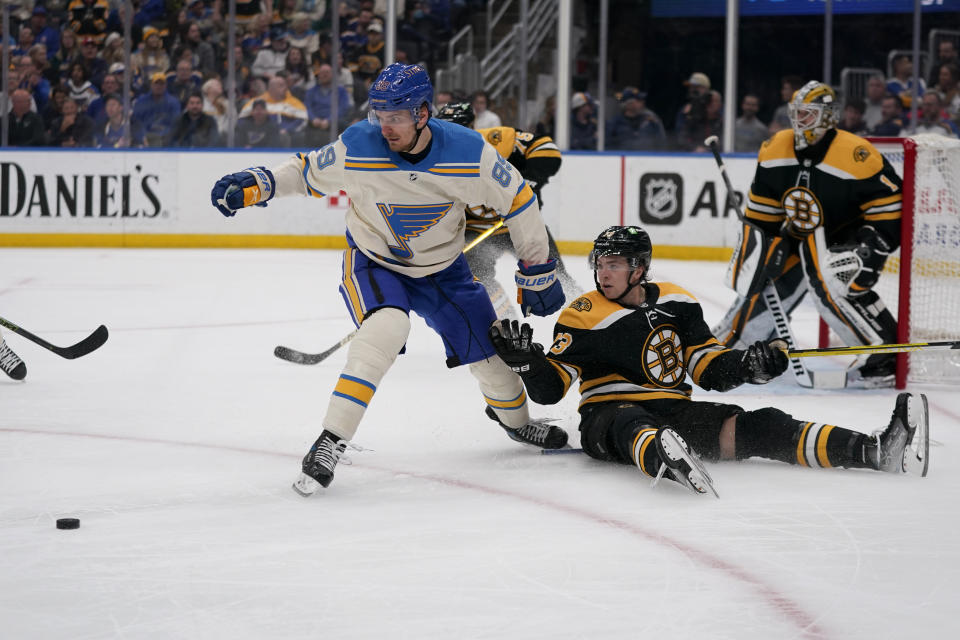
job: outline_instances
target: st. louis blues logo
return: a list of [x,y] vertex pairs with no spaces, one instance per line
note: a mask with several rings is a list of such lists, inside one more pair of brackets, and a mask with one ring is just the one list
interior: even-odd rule
[[453,206],[452,202],[435,204],[413,204],[409,205],[377,203],[377,206],[398,245],[387,245],[392,254],[400,258],[411,259],[414,253],[406,242],[419,236],[438,223]]

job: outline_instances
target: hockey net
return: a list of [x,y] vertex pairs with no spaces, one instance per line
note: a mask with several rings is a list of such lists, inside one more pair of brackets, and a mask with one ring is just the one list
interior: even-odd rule
[[[903,178],[903,196],[901,248],[889,258],[875,290],[898,320],[898,343],[960,340],[960,141],[933,134],[923,134],[908,138],[869,138]],[[939,350],[898,354],[896,387],[904,388],[907,382],[960,384],[960,352]],[[821,330],[821,343],[825,342],[826,331]]]

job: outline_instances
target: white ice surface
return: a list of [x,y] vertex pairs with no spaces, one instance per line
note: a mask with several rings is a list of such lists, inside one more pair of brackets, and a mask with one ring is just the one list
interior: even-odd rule
[[[956,388],[926,387],[931,409],[931,471],[927,479],[848,470],[813,470],[764,461],[710,464],[721,499],[699,498],[666,481],[653,490],[637,470],[572,455],[547,456],[512,442],[486,417],[476,384],[465,370],[446,370],[440,340],[416,317],[407,350],[384,380],[355,440],[364,447],[325,492],[304,500],[290,489],[303,455],[318,433],[326,402],[344,360],[345,349],[317,367],[296,366],[272,357],[274,345],[321,351],[352,329],[337,292],[340,254],[320,251],[4,249],[0,251],[0,314],[60,345],[75,342],[103,322],[111,338],[98,352],[74,361],[63,360],[6,331],[4,335],[30,368],[25,384],[0,376],[0,638],[491,638],[960,638],[960,550],[958,532],[960,411]],[[773,404],[801,418],[872,431],[888,423],[894,391],[803,391],[786,378],[764,387],[749,386],[722,396],[697,390],[697,397],[734,402],[751,409]],[[721,284],[723,264],[654,260],[654,277],[684,285],[699,297],[712,324],[732,297]],[[575,393],[555,407],[533,407],[534,415],[558,417],[577,445]],[[814,346],[815,316],[803,307],[795,323],[803,346]],[[567,261],[584,286],[591,278],[581,256]],[[80,517],[79,531],[58,531],[54,519]],[[535,319],[536,336],[548,342],[552,320]]]

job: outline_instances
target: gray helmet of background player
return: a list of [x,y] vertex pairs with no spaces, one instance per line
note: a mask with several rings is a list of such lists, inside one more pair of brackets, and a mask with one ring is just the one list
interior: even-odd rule
[[[588,264],[594,272],[594,280],[598,291],[602,292],[596,272],[598,259],[607,256],[621,256],[627,259],[631,272],[628,278],[628,287],[614,302],[621,300],[636,286],[648,280],[648,276],[652,253],[652,243],[646,231],[637,226],[610,226],[595,239],[593,248],[588,257]],[[634,271],[642,267],[643,271],[642,277],[635,283],[630,283]]]
[[462,102],[458,103],[451,103],[444,106],[439,112],[436,117],[441,120],[449,121],[470,128],[475,120],[475,113],[471,103],[467,102]]
[[838,126],[841,112],[840,106],[835,92],[830,86],[816,80],[812,80],[795,92],[788,106],[789,115],[794,134],[795,148],[801,150],[820,142],[827,133]]

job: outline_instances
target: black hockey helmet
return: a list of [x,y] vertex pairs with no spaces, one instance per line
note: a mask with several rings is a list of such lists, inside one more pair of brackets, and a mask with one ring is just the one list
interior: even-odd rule
[[632,270],[642,266],[645,270],[649,268],[652,254],[652,245],[649,235],[639,226],[611,226],[602,232],[594,242],[594,249],[589,253],[588,261],[590,268],[595,271],[597,267],[597,258],[614,255],[626,257]]
[[643,267],[643,272],[641,277],[637,282],[629,283],[623,293],[613,301],[618,302],[628,295],[632,289],[648,279],[648,272],[652,254],[652,243],[648,234],[639,226],[611,226],[602,232],[594,242],[594,247],[588,257],[588,264],[594,272],[594,279],[597,290],[603,293],[597,274],[597,259],[606,256],[622,256],[626,258],[631,271],[630,278],[636,269]]
[[445,120],[467,127],[471,127],[475,119],[475,114],[471,103],[467,102],[451,103],[444,106],[439,112],[436,117],[441,120]]

